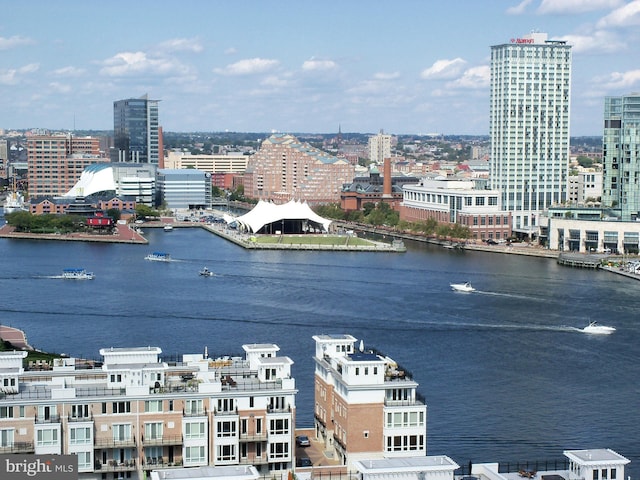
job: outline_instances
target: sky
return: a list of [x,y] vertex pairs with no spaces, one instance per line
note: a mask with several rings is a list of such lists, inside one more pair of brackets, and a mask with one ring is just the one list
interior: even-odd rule
[[146,95],[159,101],[160,123],[165,131],[324,133],[344,132],[406,134],[489,135],[490,48],[535,31],[548,33],[549,39],[566,40],[572,46],[571,136],[601,136],[604,96],[618,96],[640,91],[640,0],[272,0],[127,0],[2,0],[0,20],[0,129],[105,130],[113,129],[113,101]]

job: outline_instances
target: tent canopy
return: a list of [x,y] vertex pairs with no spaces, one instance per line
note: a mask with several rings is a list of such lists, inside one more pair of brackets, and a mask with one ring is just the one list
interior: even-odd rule
[[274,230],[278,230],[282,233],[303,233],[305,230],[304,225],[327,232],[332,220],[328,220],[314,213],[307,203],[291,200],[285,204],[279,205],[269,202],[261,201],[249,212],[235,219],[241,228],[251,233],[268,233]]

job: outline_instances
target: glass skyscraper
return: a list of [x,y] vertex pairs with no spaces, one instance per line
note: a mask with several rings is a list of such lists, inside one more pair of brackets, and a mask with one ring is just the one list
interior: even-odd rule
[[605,97],[604,117],[603,152],[603,188],[602,203],[604,207],[610,207],[624,221],[635,221],[640,220],[640,93],[617,97]]
[[490,170],[490,188],[501,192],[503,210],[512,212],[512,231],[519,236],[531,236],[536,235],[539,215],[550,206],[566,202],[568,194],[570,92],[571,74],[571,46],[562,41],[549,41],[546,33],[532,33],[521,38],[514,38],[508,43],[491,47],[490,137],[491,141]]
[[125,162],[158,164],[160,148],[159,135],[158,100],[150,100],[147,95],[140,98],[114,101],[114,148],[111,154],[111,162]]

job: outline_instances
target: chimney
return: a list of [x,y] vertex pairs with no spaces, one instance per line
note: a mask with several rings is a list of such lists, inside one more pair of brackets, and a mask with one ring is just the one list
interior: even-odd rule
[[383,177],[383,198],[392,198],[392,190],[391,171],[391,167],[390,158],[384,158]]

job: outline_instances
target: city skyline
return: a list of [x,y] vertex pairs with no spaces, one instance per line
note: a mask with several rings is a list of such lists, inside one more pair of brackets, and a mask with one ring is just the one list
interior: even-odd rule
[[189,0],[171,7],[146,1],[127,3],[117,0],[109,4],[37,1],[26,4],[8,0],[0,27],[0,47],[4,61],[0,73],[0,94],[4,100],[5,117],[0,129],[43,128],[65,130],[112,129],[114,100],[145,96],[160,100],[160,123],[165,131],[312,132],[345,132],[407,134],[489,134],[490,48],[522,37],[534,30],[548,33],[549,39],[562,40],[573,46],[571,136],[601,135],[604,97],[626,95],[639,89],[640,77],[634,45],[640,35],[640,0],[556,0],[424,2],[405,0],[392,5],[372,2],[208,2]]

